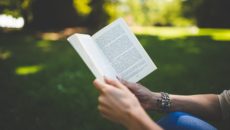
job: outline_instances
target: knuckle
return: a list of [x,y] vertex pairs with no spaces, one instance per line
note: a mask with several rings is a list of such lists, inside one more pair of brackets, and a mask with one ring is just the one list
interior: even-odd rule
[[106,93],[110,93],[111,91],[111,89],[107,87],[106,87],[102,89],[102,92]]
[[97,107],[100,112],[102,111],[102,107],[100,105]]
[[99,96],[98,99],[99,102],[103,102],[103,97],[101,96]]
[[122,80],[122,84],[123,83],[127,85],[131,83],[125,80]]
[[96,81],[97,83],[96,78],[93,82],[94,85],[96,85]]
[[100,113],[103,118],[106,118],[106,115],[102,112]]
[[118,82],[118,80],[112,80],[111,82],[115,84],[119,83]]
[[103,109],[102,106],[99,105],[97,108],[100,113],[103,113]]
[[98,111],[102,114],[103,114],[107,113],[105,112],[105,108],[104,107],[99,105],[98,107]]
[[110,84],[116,85],[120,82],[119,81],[115,79],[111,79],[110,82]]
[[122,83],[118,80],[114,80],[114,83],[117,85],[121,85]]

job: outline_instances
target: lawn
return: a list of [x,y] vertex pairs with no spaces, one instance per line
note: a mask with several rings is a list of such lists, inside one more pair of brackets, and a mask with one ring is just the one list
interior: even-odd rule
[[[37,38],[30,34],[18,34],[16,35],[0,34],[0,99],[1,103],[0,110],[0,129],[5,130],[23,129],[26,130],[43,130],[47,129],[52,130],[119,130],[123,128],[104,119],[100,115],[97,110],[97,99],[98,93],[92,85],[94,77],[74,50],[65,39],[54,41],[44,40]],[[230,89],[230,30],[210,29],[194,29],[190,32],[183,29],[163,28],[134,28],[138,38],[150,56],[158,67],[158,69],[140,82],[153,91],[165,91],[170,93],[183,94],[208,93],[219,93],[224,89]],[[149,112],[154,119],[158,119],[160,115],[153,112]],[[228,126],[221,126],[222,129]]]

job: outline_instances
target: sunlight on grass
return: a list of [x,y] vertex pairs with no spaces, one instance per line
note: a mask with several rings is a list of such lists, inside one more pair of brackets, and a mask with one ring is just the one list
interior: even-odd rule
[[36,43],[37,47],[41,48],[44,52],[49,52],[52,48],[51,47],[54,42],[49,41],[45,40],[41,40]]
[[199,32],[199,28],[195,27],[184,28],[176,27],[132,27],[132,30],[137,34],[141,34],[150,35],[159,36],[162,40],[166,39],[181,38],[185,38],[187,36],[194,36],[198,34]]
[[226,33],[214,33],[212,37],[213,40],[222,41],[230,41],[230,32]]
[[35,65],[31,66],[25,66],[17,67],[15,71],[16,74],[19,75],[25,75],[34,74],[42,70],[43,68],[43,66],[41,65]]
[[60,39],[60,35],[58,33],[52,32],[46,32],[48,33],[43,33],[41,37],[42,37],[43,40],[50,40],[55,41],[59,39]]
[[230,41],[230,30],[226,29],[202,29],[199,31],[199,35],[202,36],[207,36],[207,35],[211,36],[213,40],[222,41]]
[[133,26],[131,29],[137,34],[146,35],[150,35],[157,36],[162,40],[172,39],[177,38],[185,38],[191,36],[208,36],[212,38],[212,40],[221,41],[230,41],[230,29],[205,29],[194,27],[157,27],[145,27]]
[[4,51],[0,50],[0,60],[3,59],[1,60],[5,60],[11,57],[12,55],[13,54],[9,51],[8,50]]
[[42,40],[37,42],[37,46],[41,48],[49,48],[50,46],[50,42],[48,41]]

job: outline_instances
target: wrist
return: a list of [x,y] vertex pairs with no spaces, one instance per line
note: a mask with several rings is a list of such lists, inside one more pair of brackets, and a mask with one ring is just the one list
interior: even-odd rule
[[159,93],[161,94],[161,96],[158,100],[157,98],[157,105],[160,109],[160,111],[165,112],[169,112],[171,108],[172,105],[171,100],[168,93],[163,92]]
[[161,99],[161,94],[156,92],[151,92],[151,99],[149,103],[150,105],[150,110],[159,111],[160,109],[158,105],[157,106],[157,101],[160,97]]
[[187,106],[187,105],[183,103],[183,100],[187,98],[185,96],[171,95],[170,95],[172,103],[171,111],[186,111],[182,108],[186,108]]
[[161,112],[168,112],[172,111],[173,104],[172,101],[171,95],[167,94],[169,93],[162,92],[158,93],[156,92],[152,92],[152,110],[158,111]]
[[133,128],[131,127],[133,126],[138,122],[138,118],[145,116],[144,112],[142,111],[144,111],[142,107],[140,106],[141,107],[132,108],[132,109],[128,111],[127,115],[128,115],[127,117],[127,121],[123,123],[125,123],[126,124],[122,124],[129,129]]
[[125,125],[128,130],[150,130],[155,129],[157,130],[161,128],[147,115],[147,114],[144,109],[140,106],[140,107],[134,109],[129,112],[129,116],[128,123]]

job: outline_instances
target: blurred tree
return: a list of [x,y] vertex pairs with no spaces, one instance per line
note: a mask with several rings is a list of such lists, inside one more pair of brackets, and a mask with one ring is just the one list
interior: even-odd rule
[[119,17],[119,12],[120,12],[119,8],[116,8],[120,5],[119,0],[106,0],[106,1],[103,6],[104,10],[105,11],[107,16],[109,17],[108,22],[112,22],[114,20]]
[[[92,28],[100,28],[105,25],[107,24],[107,20],[109,19],[109,15],[105,12],[104,5],[106,1],[106,0],[91,0],[90,5],[92,7],[92,11],[89,15],[87,22],[86,22],[89,27]],[[109,1],[111,0],[108,0]]]
[[0,13],[1,13],[13,16],[14,17],[18,17],[22,16],[24,18],[24,22],[25,22],[24,28],[26,28],[30,20],[31,22],[32,18],[32,14],[30,8],[30,7],[32,0],[3,0],[5,1],[0,1]]
[[99,28],[107,24],[112,14],[108,14],[107,9],[106,11],[106,6],[110,4],[110,5],[116,0],[35,0],[32,4],[32,8],[33,20],[31,27],[36,27],[42,29],[56,29],[73,26],[85,26],[90,28],[91,30]]
[[182,17],[182,1],[180,0],[120,0],[120,5],[118,6],[119,10],[121,16],[125,16],[132,17],[131,19],[137,23],[137,24],[146,25],[173,25],[180,26],[182,22],[183,25],[191,24],[191,22]]
[[184,2],[183,9],[183,13],[185,17],[194,18],[196,21],[198,26],[201,27],[209,27],[226,28],[230,28],[230,18],[227,12],[230,12],[230,1],[228,0],[187,0],[185,1]]
[[135,23],[145,25],[166,25],[185,26],[192,25],[196,24],[201,27],[230,27],[230,18],[227,12],[230,12],[230,0],[119,0],[120,4],[118,6],[118,13],[122,16],[127,17]]
[[110,2],[114,0],[57,0],[7,0],[3,1],[0,1],[0,9],[1,13],[12,15],[17,17],[22,15],[24,18],[26,23],[24,28],[36,30],[50,30],[61,29],[66,27],[79,26],[86,26],[91,28],[100,27],[106,24],[110,16],[105,9],[104,5],[107,3],[112,3]]
[[21,14],[24,19],[25,22],[24,27],[25,28],[27,28],[29,24],[32,20],[33,16],[32,18],[31,6],[32,0],[24,0],[19,4],[21,4],[20,9]]
[[92,10],[92,9],[89,4],[91,0],[73,0],[73,3],[75,8],[79,14],[79,15],[84,16],[88,15]]
[[203,27],[209,27],[226,28],[230,28],[230,18],[228,12],[230,12],[230,1],[228,0],[204,0],[203,4],[197,9],[195,14],[196,16],[198,26]]
[[201,27],[230,27],[230,17],[228,17],[228,12],[230,12],[230,0],[161,0],[0,0],[0,13],[12,15],[16,17],[23,16],[25,20],[25,28],[39,30],[61,29],[66,27],[77,26],[84,26],[89,27],[92,29],[99,28],[105,25],[110,21],[114,20],[118,17],[126,17],[129,23],[135,24],[146,25],[167,25],[184,26],[193,25],[195,20],[195,23]]
[[3,0],[5,1],[0,1],[0,11],[1,11],[0,13],[2,13],[14,16],[15,17],[21,16],[20,15],[20,9],[21,11],[20,4],[21,6],[21,1],[15,0]]
[[30,25],[29,24],[30,28],[32,28],[41,30],[58,29],[59,29],[70,26],[74,26],[77,24],[81,24],[81,21],[73,5],[73,1],[71,0],[35,0],[32,2],[31,9],[33,15],[33,19]]
[[183,4],[182,7],[182,12],[184,17],[187,18],[195,18],[195,14],[196,10],[200,7],[201,3],[202,5],[204,0],[194,0],[196,1],[192,0],[185,0],[181,3]]

